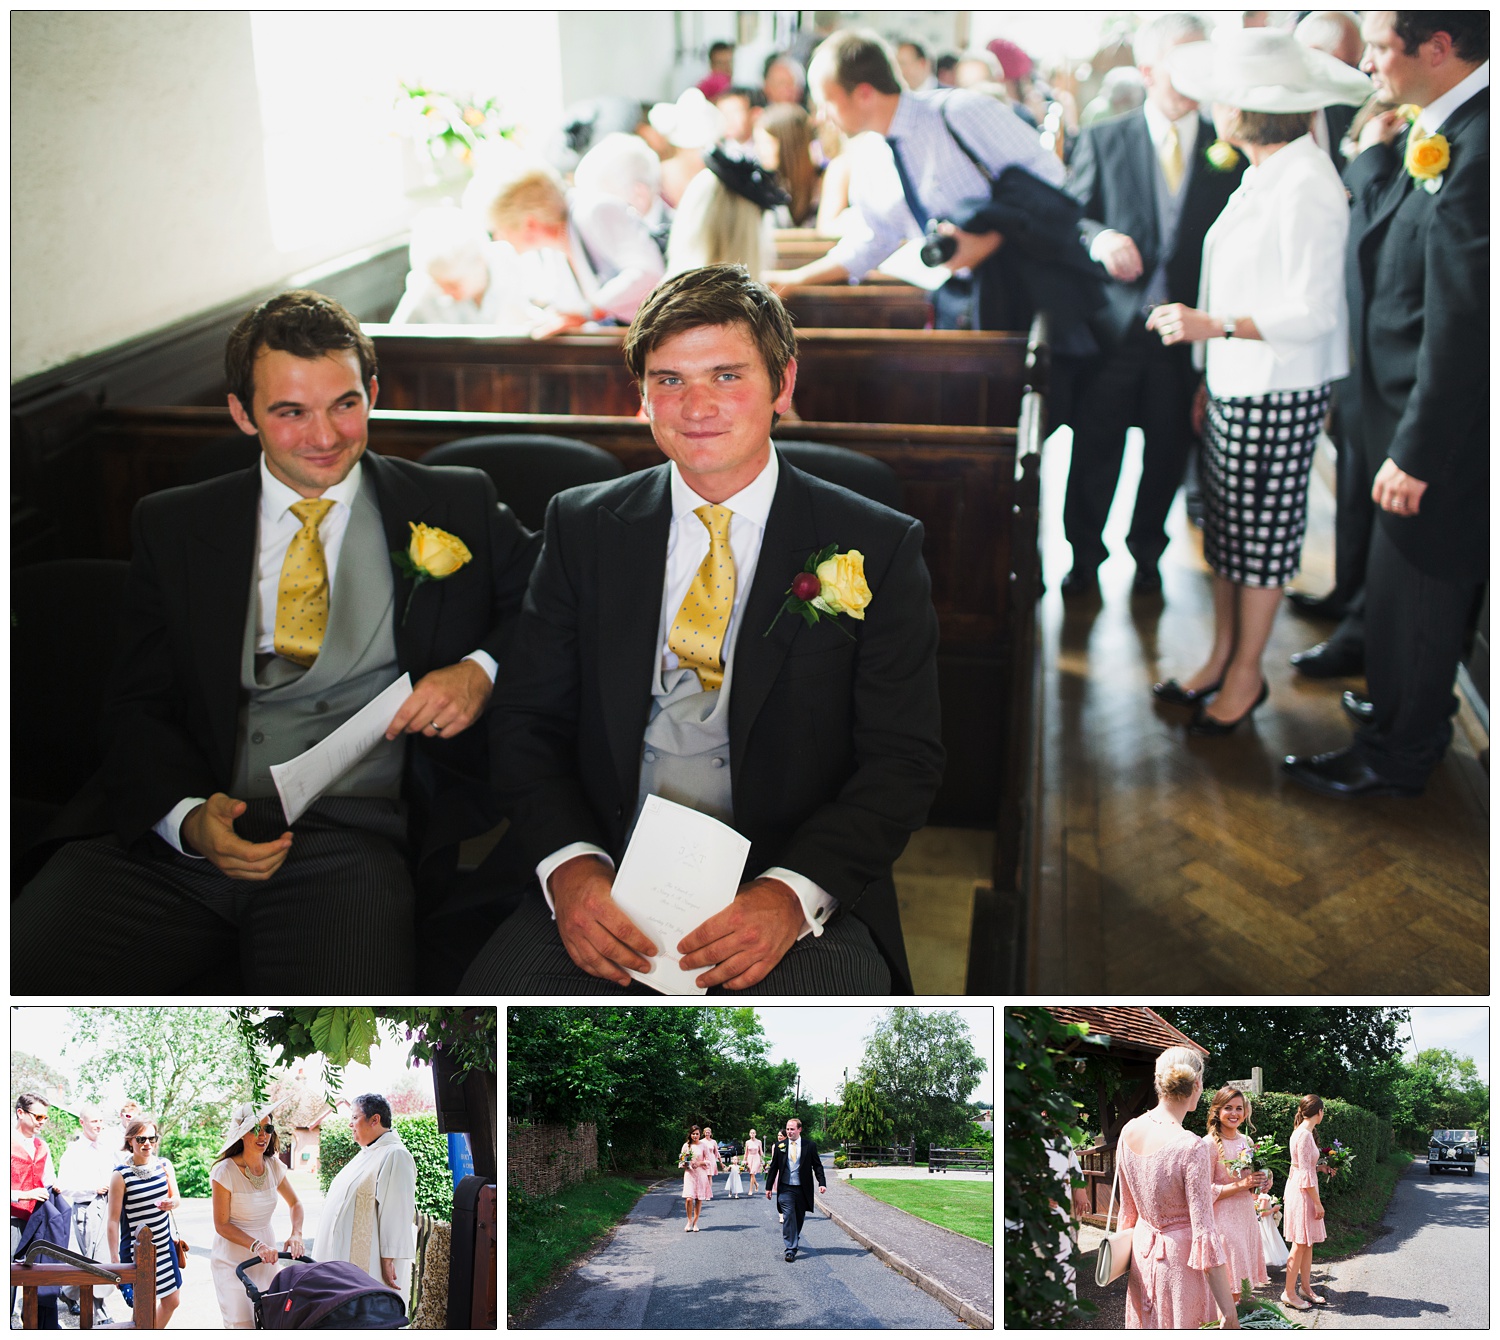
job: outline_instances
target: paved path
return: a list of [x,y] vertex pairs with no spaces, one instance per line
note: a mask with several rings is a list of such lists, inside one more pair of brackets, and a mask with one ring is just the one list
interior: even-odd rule
[[822,1204],[843,1197],[869,1198],[841,1186],[833,1186],[806,1221],[797,1261],[784,1263],[777,1212],[764,1195],[730,1201],[721,1192],[724,1178],[715,1179],[715,1198],[704,1206],[700,1233],[686,1234],[680,1178],[655,1183],[605,1245],[540,1300],[526,1316],[525,1328],[634,1329],[967,1329],[952,1311],[849,1237],[823,1212]]
[[1317,1329],[1487,1329],[1489,1325],[1489,1160],[1480,1159],[1472,1178],[1455,1174],[1430,1175],[1424,1159],[1418,1159],[1398,1183],[1382,1226],[1387,1230],[1360,1255],[1313,1270],[1329,1306],[1317,1310]]

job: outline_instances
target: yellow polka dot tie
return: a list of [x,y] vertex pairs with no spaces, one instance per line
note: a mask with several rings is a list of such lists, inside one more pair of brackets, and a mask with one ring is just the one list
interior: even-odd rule
[[293,504],[290,510],[303,524],[288,546],[279,581],[274,646],[275,653],[309,668],[317,659],[327,627],[329,599],[329,577],[319,526],[334,502],[327,499],[309,499]]
[[722,645],[735,599],[735,566],[729,540],[732,512],[724,506],[706,505],[694,511],[710,533],[710,548],[697,572],[671,628],[668,644],[682,665],[695,669],[705,690],[717,690],[723,681]]
[[1184,163],[1179,134],[1176,125],[1169,125],[1167,137],[1158,152],[1161,167],[1169,190],[1174,196],[1178,191],[1184,174]]

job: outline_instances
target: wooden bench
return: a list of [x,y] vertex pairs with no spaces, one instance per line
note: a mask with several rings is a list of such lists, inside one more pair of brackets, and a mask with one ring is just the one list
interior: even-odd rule
[[935,317],[930,294],[915,286],[898,282],[893,284],[808,286],[791,290],[783,300],[798,329],[887,329],[920,330],[928,328]]
[[[1016,427],[1027,378],[1027,338],[1019,333],[880,329],[868,330],[809,329],[798,332],[798,376],[793,405],[800,419],[825,422]],[[458,327],[398,327],[367,325],[379,357],[380,405],[386,409],[561,415],[635,415],[640,407],[638,390],[623,364],[621,331],[568,335],[544,341],[473,333]]]
[[911,1166],[914,1162],[914,1146],[894,1146],[851,1144],[840,1144],[838,1152],[845,1157],[845,1168],[896,1165]]
[[[130,1263],[89,1263],[86,1269],[75,1252],[65,1253],[81,1263],[44,1262],[11,1265],[11,1287],[22,1289],[22,1329],[38,1329],[38,1288],[75,1286],[80,1290],[79,1309],[79,1329],[94,1329],[94,1287],[128,1285],[133,1289],[132,1318],[130,1322],[116,1322],[99,1329],[154,1329],[156,1325],[156,1249],[149,1227],[143,1226],[137,1230],[134,1241],[134,1261]],[[61,1255],[54,1244],[33,1244],[38,1254]]]
[[939,1172],[945,1173],[951,1169],[993,1171],[993,1155],[981,1149],[970,1148],[960,1149],[947,1149],[934,1147],[929,1149],[928,1173]]

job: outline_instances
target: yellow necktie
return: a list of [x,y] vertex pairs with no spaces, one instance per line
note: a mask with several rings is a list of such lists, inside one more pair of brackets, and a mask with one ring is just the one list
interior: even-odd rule
[[1174,124],[1169,126],[1167,136],[1159,151],[1159,157],[1164,177],[1169,190],[1174,196],[1177,192],[1183,176],[1184,168],[1180,141],[1177,126]]
[[735,599],[735,571],[729,536],[732,511],[720,505],[706,505],[694,511],[710,533],[710,547],[689,588],[669,634],[668,646],[678,657],[680,665],[696,669],[704,691],[719,689],[723,679],[722,644]]
[[331,499],[309,499],[293,504],[290,510],[303,524],[288,546],[279,581],[274,643],[275,653],[309,668],[317,659],[326,630],[328,617],[329,579],[325,555],[319,532],[320,523],[334,503]]

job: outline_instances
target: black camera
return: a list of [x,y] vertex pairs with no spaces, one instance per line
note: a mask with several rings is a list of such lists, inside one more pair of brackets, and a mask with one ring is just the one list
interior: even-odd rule
[[937,267],[943,265],[955,255],[958,245],[956,237],[938,232],[939,220],[929,220],[919,254],[922,261],[927,267]]

